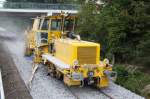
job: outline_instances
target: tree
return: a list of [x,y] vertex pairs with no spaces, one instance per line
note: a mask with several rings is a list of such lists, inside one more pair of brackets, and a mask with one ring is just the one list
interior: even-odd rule
[[[150,56],[149,47],[149,42],[150,37],[148,36],[150,31],[149,26],[149,9],[150,11],[149,5],[149,1],[145,0],[103,0],[104,4],[104,5],[99,7],[99,9],[97,9],[97,5],[93,3],[88,3],[88,5],[84,5],[82,10],[79,15],[80,18],[79,25],[78,24],[80,34],[85,37],[95,39],[102,44],[102,49],[104,49],[106,55],[114,54],[117,62],[123,62],[132,63],[137,61],[140,57],[140,60],[145,60],[145,57],[148,61]],[[93,5],[91,10],[91,5]],[[146,57],[145,55],[146,52]]]

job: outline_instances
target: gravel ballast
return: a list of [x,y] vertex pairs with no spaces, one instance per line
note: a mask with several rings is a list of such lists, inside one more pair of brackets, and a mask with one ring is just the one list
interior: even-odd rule
[[145,99],[145,98],[134,93],[129,90],[126,89],[118,85],[113,83],[114,82],[110,82],[110,86],[108,88],[100,90],[103,91],[101,92],[107,93],[107,94],[115,99]]

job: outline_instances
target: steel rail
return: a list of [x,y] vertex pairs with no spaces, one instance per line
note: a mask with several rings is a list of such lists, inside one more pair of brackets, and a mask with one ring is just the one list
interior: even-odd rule
[[102,89],[98,91],[111,99],[116,99],[114,98],[110,95],[102,91]]
[[0,71],[0,99],[5,99],[4,91],[2,78],[1,68]]
[[71,93],[75,98],[76,99],[80,99],[71,89],[70,87],[66,85],[66,87]]

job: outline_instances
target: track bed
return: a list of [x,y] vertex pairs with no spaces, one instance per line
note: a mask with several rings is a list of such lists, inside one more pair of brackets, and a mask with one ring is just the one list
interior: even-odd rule
[[3,87],[4,85],[5,98],[8,99],[32,99],[32,98],[24,82],[19,74],[18,70],[17,70],[16,66],[13,61],[12,57],[11,57],[8,48],[7,50],[3,44],[1,43],[3,43],[1,40],[0,47],[0,67],[2,71]]

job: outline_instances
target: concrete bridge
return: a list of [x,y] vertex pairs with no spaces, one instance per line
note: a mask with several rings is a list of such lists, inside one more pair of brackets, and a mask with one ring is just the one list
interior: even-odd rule
[[53,4],[41,3],[37,3],[21,2],[0,2],[0,16],[20,16],[24,17],[28,16],[28,17],[32,16],[31,17],[43,15],[48,15],[46,14],[50,15],[54,13],[60,13],[62,11],[70,13],[77,13],[80,7],[79,5],[71,4]]

